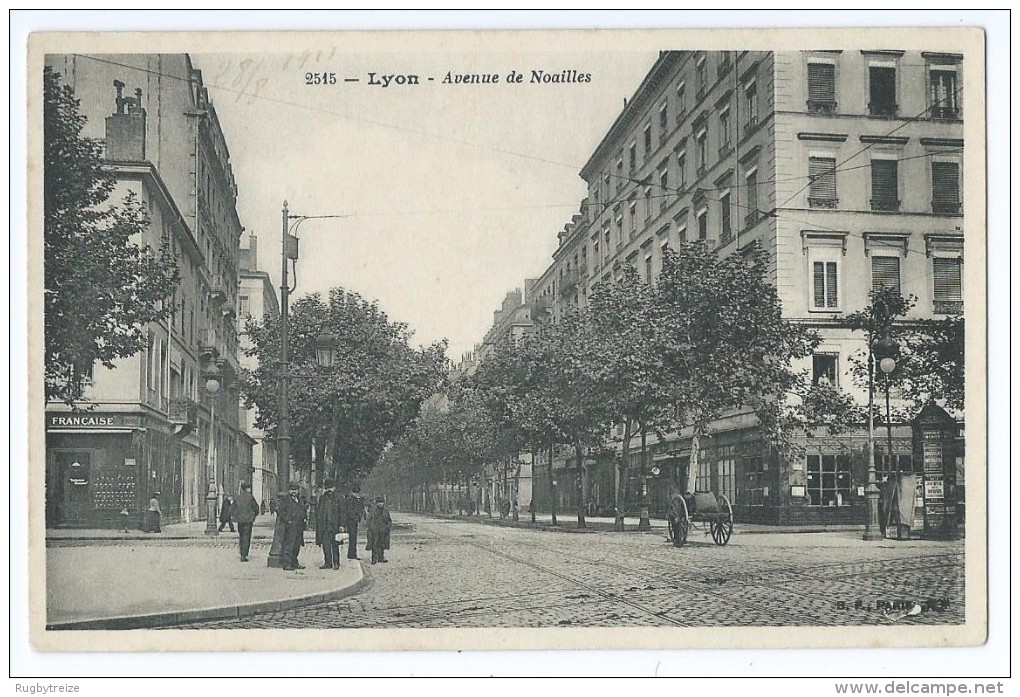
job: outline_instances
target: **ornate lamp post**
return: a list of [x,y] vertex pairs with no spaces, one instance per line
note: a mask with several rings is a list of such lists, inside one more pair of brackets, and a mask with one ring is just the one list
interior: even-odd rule
[[889,454],[891,463],[891,425],[889,421],[889,375],[895,370],[899,347],[898,342],[886,336],[869,344],[868,371],[869,376],[868,433],[868,484],[866,492],[867,512],[868,516],[863,539],[869,541],[882,539],[879,512],[880,491],[878,485],[875,459],[874,418],[875,363],[878,362],[880,370],[885,374],[886,408],[886,417]]
[[205,391],[210,395],[210,433],[208,455],[208,469],[209,485],[206,498],[207,514],[206,535],[218,535],[217,518],[218,486],[218,467],[216,447],[215,408],[219,393],[223,385],[223,376],[214,358],[203,373]]

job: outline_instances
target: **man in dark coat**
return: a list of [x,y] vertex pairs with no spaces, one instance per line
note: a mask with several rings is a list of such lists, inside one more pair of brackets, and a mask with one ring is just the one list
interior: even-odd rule
[[254,521],[259,513],[259,506],[252,494],[250,484],[245,483],[241,485],[241,491],[234,503],[234,516],[238,523],[240,557],[242,562],[247,562],[249,553]]
[[385,505],[383,497],[378,497],[375,504],[369,512],[367,518],[367,528],[368,548],[372,553],[371,564],[388,562],[384,556],[384,551],[390,547],[391,516]]
[[222,532],[225,526],[229,525],[230,531],[235,532],[233,521],[233,503],[229,496],[224,496],[219,517],[220,523],[218,531]]
[[340,568],[340,546],[337,539],[341,526],[340,498],[335,491],[335,484],[330,480],[326,480],[322,494],[318,498],[316,509],[316,543],[322,547],[324,556],[324,562],[320,569],[332,569],[336,570]]
[[350,559],[358,559],[357,552],[357,544],[358,526],[365,512],[364,508],[364,504],[360,496],[360,489],[356,484],[349,493],[345,496],[342,509],[342,522],[349,536],[349,545],[347,557]]
[[292,483],[287,494],[281,495],[278,510],[278,516],[284,527],[283,546],[283,570],[292,570],[306,568],[298,562],[298,556],[303,540],[303,533],[305,526],[305,505],[299,494],[299,484]]

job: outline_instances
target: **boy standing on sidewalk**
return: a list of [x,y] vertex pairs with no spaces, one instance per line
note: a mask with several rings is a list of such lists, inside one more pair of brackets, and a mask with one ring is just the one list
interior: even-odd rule
[[234,503],[234,514],[238,525],[240,558],[242,562],[247,562],[251,543],[253,524],[259,512],[259,506],[251,493],[251,485],[245,482],[241,487],[241,491]]

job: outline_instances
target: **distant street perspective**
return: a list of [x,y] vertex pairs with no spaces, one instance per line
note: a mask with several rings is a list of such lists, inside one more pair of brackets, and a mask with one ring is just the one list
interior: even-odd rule
[[512,528],[475,519],[436,518],[395,513],[390,564],[371,567],[371,588],[343,600],[231,620],[180,625],[185,629],[413,627],[830,626],[838,625],[957,624],[964,620],[963,542],[864,543],[854,532],[804,533],[736,532],[734,541],[722,548],[703,534],[683,548],[672,547],[662,526],[644,534],[554,531]]

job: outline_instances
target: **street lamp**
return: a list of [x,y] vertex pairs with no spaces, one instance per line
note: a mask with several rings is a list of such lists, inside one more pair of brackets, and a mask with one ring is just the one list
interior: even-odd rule
[[206,391],[210,397],[210,420],[209,447],[207,452],[209,485],[206,498],[207,514],[206,535],[218,535],[218,528],[216,524],[218,495],[217,474],[218,465],[216,447],[215,412],[216,402],[223,384],[223,376],[214,357],[203,373],[204,385]]
[[556,479],[551,479],[552,491],[551,509],[552,519],[552,525],[558,525],[557,520],[556,507],[557,501],[556,490],[558,483]]
[[[277,474],[278,488],[286,491],[290,483],[290,452],[291,438],[290,433],[288,384],[291,377],[299,377],[289,373],[289,296],[291,292],[288,276],[288,262],[298,260],[298,247],[297,228],[305,221],[311,219],[338,218],[347,217],[342,215],[298,216],[289,214],[288,203],[284,201],[282,212],[282,240],[280,316],[280,379],[277,436],[278,470]],[[324,333],[316,339],[316,360],[322,367],[332,367],[336,357],[336,338]],[[283,546],[283,523],[278,515],[267,566],[279,568],[284,565]]]
[[875,458],[874,425],[874,397],[875,365],[877,361],[879,368],[885,376],[886,414],[889,463],[891,467],[892,445],[889,399],[889,375],[895,370],[899,347],[898,343],[887,335],[869,344],[868,369],[869,378],[868,433],[868,484],[866,493],[867,511],[868,515],[863,540],[871,541],[882,539],[882,535],[879,514],[880,491],[878,485]]

